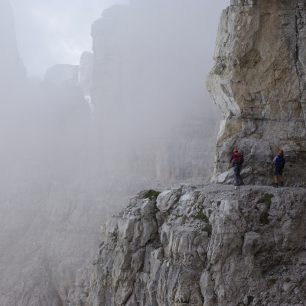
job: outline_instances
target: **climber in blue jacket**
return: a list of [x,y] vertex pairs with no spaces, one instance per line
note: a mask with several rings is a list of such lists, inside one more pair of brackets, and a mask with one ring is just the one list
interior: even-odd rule
[[284,152],[281,148],[280,150],[279,148],[278,153],[273,160],[274,170],[274,187],[284,186],[283,177],[283,172],[285,164]]

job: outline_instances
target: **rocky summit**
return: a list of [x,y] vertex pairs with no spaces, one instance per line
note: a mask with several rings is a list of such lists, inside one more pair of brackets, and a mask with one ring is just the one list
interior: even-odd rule
[[306,190],[301,188],[274,189],[270,187],[246,186],[237,190],[230,186],[211,185],[199,188],[193,187],[180,187],[162,192],[150,191],[143,192],[131,200],[130,205],[117,216],[113,217],[105,227],[105,237],[100,246],[99,255],[91,270],[78,279],[75,290],[70,293],[68,305],[87,305],[170,306],[195,305],[200,306],[245,306],[249,305],[292,306],[305,306],[306,296],[306,209]]
[[223,12],[220,24],[215,55],[215,66],[210,75],[208,85],[213,98],[222,111],[224,118],[220,128],[215,169],[215,181],[222,182],[231,182],[227,168],[231,150],[236,146],[240,147],[245,153],[247,166],[244,170],[244,175],[249,183],[256,183],[265,184],[271,181],[271,162],[278,147],[284,148],[287,159],[287,185],[306,185],[306,175],[304,170],[306,165],[306,130],[305,126],[306,112],[306,80],[305,76],[306,60],[305,48],[306,44],[306,2],[299,0],[232,0],[230,6]]

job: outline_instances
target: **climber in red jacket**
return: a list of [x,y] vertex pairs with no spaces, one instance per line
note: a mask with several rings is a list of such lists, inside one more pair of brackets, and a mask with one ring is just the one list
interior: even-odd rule
[[230,163],[231,167],[235,168],[234,169],[235,185],[236,186],[244,185],[243,178],[242,180],[241,173],[242,165],[244,162],[244,158],[243,153],[236,148],[235,149],[231,158]]

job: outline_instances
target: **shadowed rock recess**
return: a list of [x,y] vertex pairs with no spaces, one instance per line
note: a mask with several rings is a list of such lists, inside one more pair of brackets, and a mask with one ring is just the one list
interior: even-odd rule
[[121,214],[113,218],[105,227],[105,238],[100,247],[99,255],[91,270],[79,278],[75,291],[70,293],[68,305],[128,305],[165,306],[202,305],[206,306],[287,305],[305,305],[306,297],[306,252],[305,248],[306,224],[306,190],[297,188],[274,189],[270,187],[244,187],[238,192],[231,186],[211,186],[200,188],[183,187],[166,191],[160,194],[144,192],[140,193]]
[[248,167],[244,171],[247,183],[258,183],[265,184],[270,182],[271,172],[271,161],[278,147],[284,148],[288,163],[286,171],[287,185],[305,185],[306,181],[306,136],[305,122],[306,116],[306,81],[305,77],[306,55],[306,2],[298,0],[245,0],[232,0],[230,7],[223,12],[220,25],[215,56],[216,63],[208,81],[208,86],[215,102],[222,110],[224,117],[219,134],[215,173],[215,180],[219,182],[226,182],[230,181],[227,169],[230,152],[237,145],[244,150]]

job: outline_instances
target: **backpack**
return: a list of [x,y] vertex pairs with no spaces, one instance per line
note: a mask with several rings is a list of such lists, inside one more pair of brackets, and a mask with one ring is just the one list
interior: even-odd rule
[[244,157],[242,153],[239,153],[237,160],[237,163],[238,165],[242,165],[244,161]]
[[275,167],[281,169],[283,169],[285,165],[285,160],[283,156],[278,155],[276,158],[275,163]]

